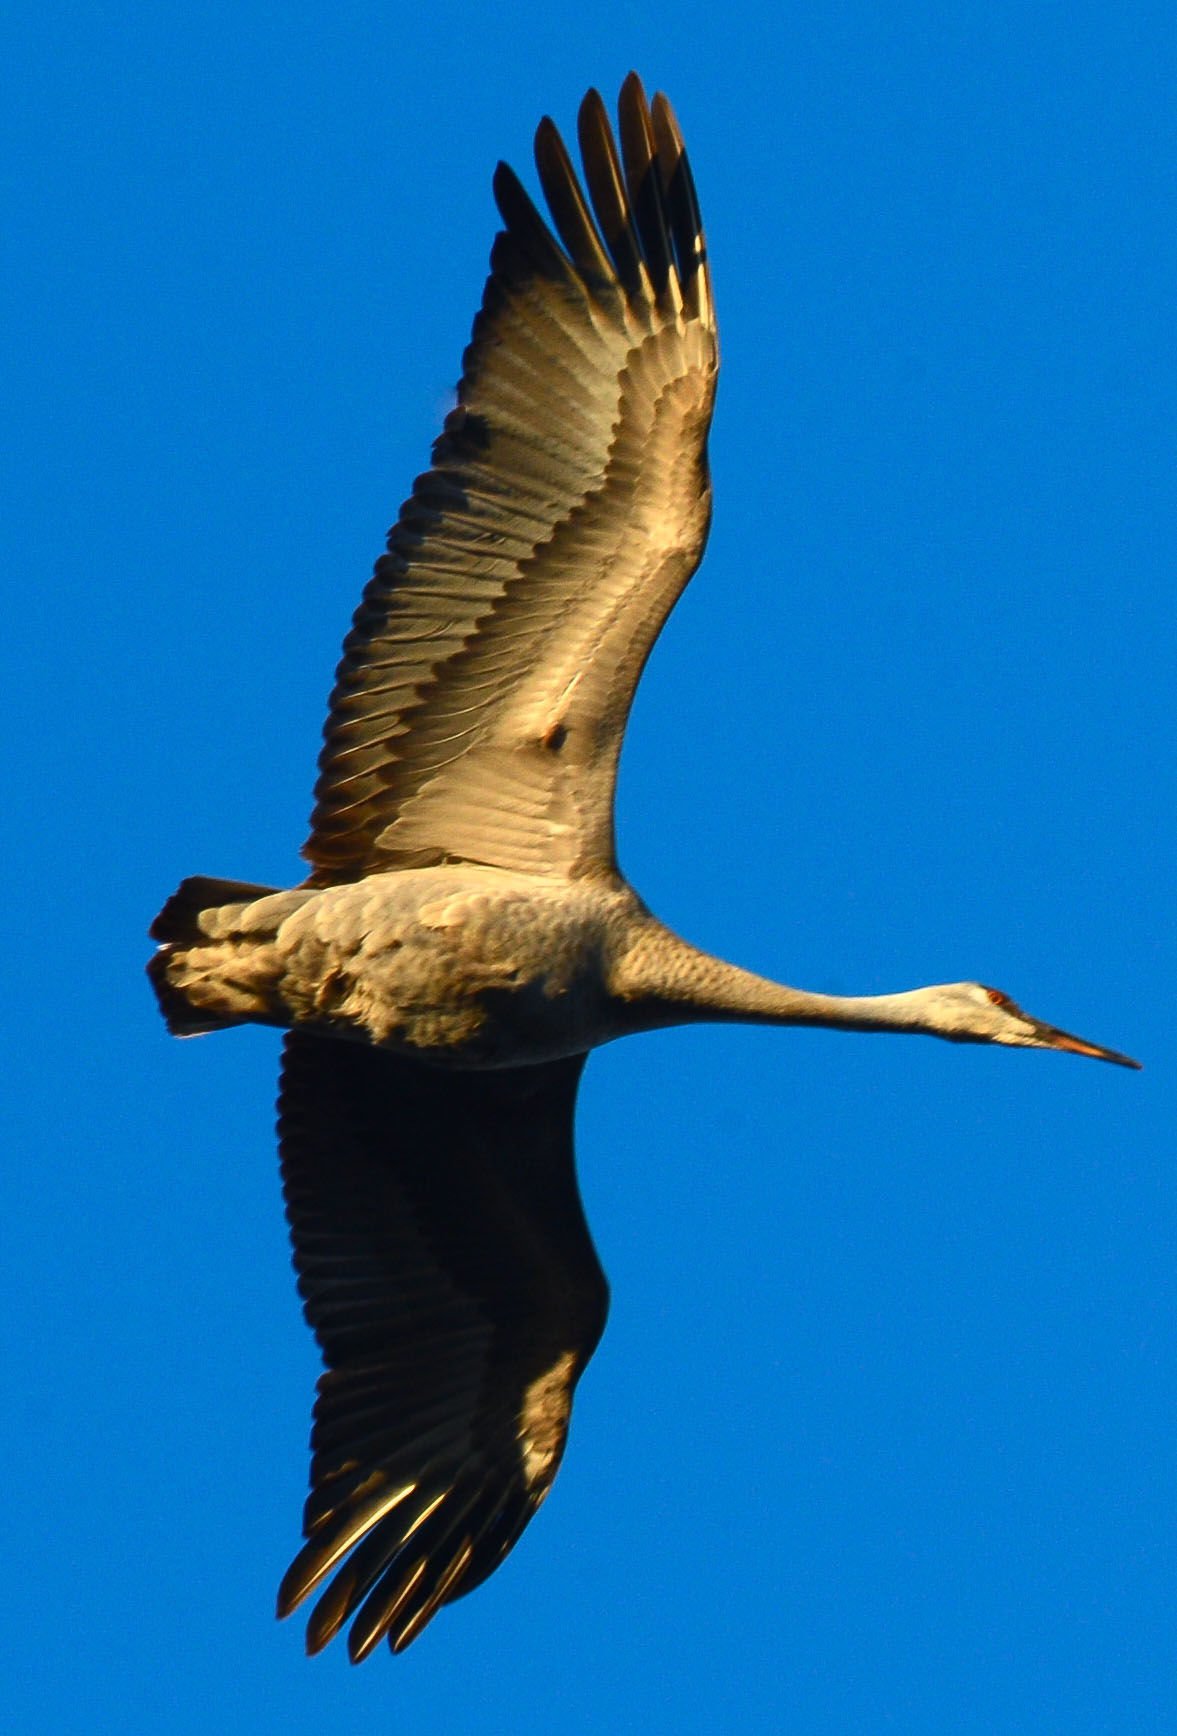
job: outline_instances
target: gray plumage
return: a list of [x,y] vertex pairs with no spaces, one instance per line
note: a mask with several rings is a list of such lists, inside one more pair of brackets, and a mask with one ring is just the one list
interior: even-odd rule
[[596,92],[579,111],[586,196],[552,122],[539,126],[535,158],[555,234],[503,164],[494,185],[502,219],[454,410],[393,530],[353,622],[330,700],[303,886],[289,891],[197,877],[185,881],[155,921],[151,976],[170,1030],[184,1036],[249,1021],[286,1028],[278,1122],[285,1194],[303,1305],[327,1361],[316,1404],[304,1544],[279,1592],[281,1615],[327,1581],[310,1621],[307,1645],[317,1651],[349,1620],[353,1660],[385,1638],[401,1650],[438,1609],[492,1572],[549,1490],[564,1449],[573,1391],[604,1325],[608,1294],[581,1211],[572,1155],[574,1097],[588,1050],[623,1034],[706,1018],[912,1031],[1130,1060],[1032,1019],[1000,992],[967,982],[874,997],[824,997],[770,982],[699,952],[658,924],[618,872],[613,845],[613,791],[621,740],[639,675],[663,621],[701,557],[711,510],[705,449],[719,364],[706,253],[690,171],[670,105],[629,76],[620,93],[620,155]]

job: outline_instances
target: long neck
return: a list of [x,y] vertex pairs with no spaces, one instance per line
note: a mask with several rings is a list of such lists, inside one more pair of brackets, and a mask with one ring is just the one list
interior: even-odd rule
[[653,921],[612,972],[611,988],[616,998],[628,1007],[636,1029],[700,1022],[732,1022],[833,1027],[854,1030],[927,1031],[925,992],[918,989],[895,994],[864,996],[835,996],[808,992],[758,976],[695,948]]

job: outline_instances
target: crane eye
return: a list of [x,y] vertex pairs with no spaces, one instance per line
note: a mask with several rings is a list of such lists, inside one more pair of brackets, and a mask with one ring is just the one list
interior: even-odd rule
[[1002,992],[993,988],[987,988],[985,991],[989,1000],[993,1005],[1004,1008],[1008,1008],[1012,1004],[1008,996]]

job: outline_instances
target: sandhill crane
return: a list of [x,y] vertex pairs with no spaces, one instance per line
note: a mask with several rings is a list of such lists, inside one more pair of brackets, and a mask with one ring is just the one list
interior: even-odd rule
[[286,1028],[278,1113],[282,1171],[300,1293],[326,1362],[315,1407],[304,1544],[280,1587],[280,1615],[328,1581],[309,1621],[308,1650],[317,1651],[349,1620],[353,1661],[385,1638],[400,1651],[437,1610],[493,1572],[548,1492],[564,1451],[573,1391],[604,1327],[608,1292],[582,1213],[571,1148],[575,1093],[588,1050],[627,1033],[707,1019],[916,1033],[1136,1062],[1028,1016],[1003,993],[971,981],[848,999],[778,985],[698,951],[657,922],[617,870],[613,839],[613,780],[638,675],[667,614],[700,560],[711,511],[706,451],[718,354],[708,266],[691,173],[670,104],[628,77],[619,96],[619,153],[599,94],[588,93],[578,115],[586,194],[552,121],[539,124],[535,156],[552,228],[504,164],[493,181],[502,222],[454,409],[396,522],[346,638],[327,717],[304,884],[291,891],[207,878],[186,879],[155,921],[151,976],[170,1030],[183,1036],[250,1021]]

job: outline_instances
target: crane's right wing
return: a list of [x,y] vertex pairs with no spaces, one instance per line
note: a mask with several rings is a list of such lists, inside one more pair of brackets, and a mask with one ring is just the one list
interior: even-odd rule
[[705,448],[719,363],[708,270],[693,182],[678,127],[664,96],[650,106],[632,73],[620,95],[620,157],[600,97],[591,91],[581,106],[579,128],[588,198],[552,122],[543,120],[535,137],[537,165],[558,241],[510,170],[500,163],[494,188],[503,222],[454,409],[392,532],[345,642],[327,722],[307,855],[314,885],[345,881],[387,869],[463,861],[566,876],[613,872],[612,790],[622,735],[642,665],[666,616],[700,559],[711,512]]
[[429,1067],[365,1045],[293,1031],[286,1036],[278,1117],[284,1189],[304,1309],[328,1363],[315,1402],[310,1492],[304,1513],[305,1542],[279,1592],[279,1615],[286,1615],[333,1573],[308,1623],[307,1648],[316,1652],[353,1616],[348,1649],[357,1662],[385,1637],[398,1652],[415,1637],[440,1606],[479,1584],[508,1553],[551,1486],[563,1454],[574,1388],[604,1329],[608,1292],[584,1219],[572,1161],[572,1111],[584,1057],[507,1070],[468,1072]]

